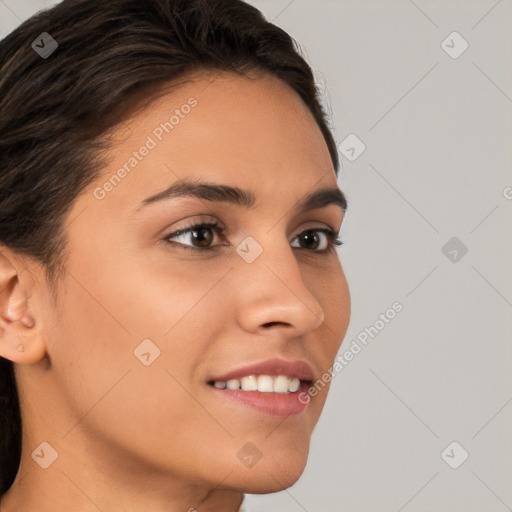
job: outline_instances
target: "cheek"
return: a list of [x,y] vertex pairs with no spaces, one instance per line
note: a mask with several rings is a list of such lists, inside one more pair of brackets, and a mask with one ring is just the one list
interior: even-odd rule
[[308,270],[304,278],[307,285],[312,294],[320,304],[325,314],[324,324],[319,329],[325,331],[326,350],[334,357],[341,344],[349,325],[351,313],[351,299],[348,283],[339,259],[328,263],[325,267]]
[[110,310],[104,306],[94,287],[84,281],[77,282],[81,277],[74,273],[75,279],[68,279],[64,286],[65,294],[61,299],[59,313],[48,333],[48,350],[54,373],[59,380],[60,388],[68,403],[72,404],[73,413],[81,417],[87,413],[127,371],[133,365],[133,361],[130,348],[133,344],[131,336],[124,326],[115,319],[115,310],[110,304]]
[[74,279],[69,279],[65,284],[66,292],[61,313],[50,336],[50,345],[60,369],[71,382],[82,380],[87,384],[84,389],[74,390],[87,403],[109,388],[129,369],[149,368],[156,364],[176,375],[184,385],[190,386],[192,371],[215,334],[215,322],[220,325],[218,312],[220,305],[217,297],[204,295],[219,279],[212,274],[201,276],[197,271],[191,275],[184,272],[156,272],[147,268],[128,268],[127,263],[120,263],[116,268],[100,267],[94,276],[84,276],[73,270]]
[[[220,268],[207,262],[195,261],[173,261],[170,257],[166,258],[164,250],[157,249],[155,258],[125,260],[112,269],[111,273],[105,275],[105,282],[109,282],[107,290],[100,282],[99,286],[104,288],[103,292],[104,302],[110,304],[118,321],[124,325],[134,340],[150,337],[166,338],[185,327],[194,329],[201,324],[209,325],[208,311],[213,316],[221,304],[216,296],[215,286],[222,278],[228,269]],[[199,324],[196,318],[198,310],[203,315]]]
[[[60,394],[69,414],[62,428],[63,433],[74,427],[65,442],[77,442],[81,431],[113,452],[127,453],[149,464],[186,468],[189,460],[202,457],[191,448],[204,437],[203,449],[212,435],[221,440],[226,434],[194,397],[201,393],[194,371],[215,331],[205,317],[213,304],[206,299],[200,300],[205,292],[205,283],[187,286],[191,278],[184,276],[165,282],[150,282],[142,276],[135,296],[128,280],[116,279],[111,274],[108,286],[103,286],[105,275],[98,275],[97,281],[87,283],[88,293],[71,278],[65,285],[66,293],[60,315],[49,335],[52,341],[49,351]],[[143,340],[145,344],[142,350],[137,350]],[[161,293],[159,300],[155,300],[155,294]],[[212,286],[206,282],[206,290]]]
[[312,406],[317,408],[315,413],[319,416],[325,403],[332,379],[331,374],[336,373],[333,367],[336,358],[346,334],[350,320],[351,312],[351,301],[348,283],[340,262],[338,260],[331,265],[313,273],[308,277],[309,288],[324,310],[325,316],[324,322],[318,329],[318,333],[312,338],[307,341],[307,350],[312,354],[316,354],[321,377],[316,383],[315,400],[311,401]]
[[351,314],[351,300],[349,286],[346,278],[340,263],[338,271],[333,273],[332,279],[329,280],[329,286],[328,290],[329,294],[326,316],[332,319],[335,331],[339,337],[339,344],[341,344],[349,325]]

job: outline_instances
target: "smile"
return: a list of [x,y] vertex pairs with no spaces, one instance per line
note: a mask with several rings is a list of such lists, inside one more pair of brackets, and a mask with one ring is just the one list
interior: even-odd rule
[[230,379],[226,381],[210,381],[209,384],[219,389],[223,389],[236,390],[241,389],[244,391],[256,391],[264,393],[279,393],[284,394],[296,392],[300,386],[300,379],[283,375],[276,376],[262,375],[251,375],[236,379]]

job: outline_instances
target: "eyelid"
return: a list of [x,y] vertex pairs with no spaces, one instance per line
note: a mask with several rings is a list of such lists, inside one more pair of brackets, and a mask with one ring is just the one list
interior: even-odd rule
[[[305,228],[303,223],[299,226],[301,226],[299,233],[298,231],[295,236],[302,233],[303,231],[307,231],[309,229],[324,229],[326,228],[330,230],[337,235],[340,230],[338,230],[332,226],[328,223],[319,221],[308,221],[307,220]],[[320,223],[324,225],[320,226],[317,224]]]
[[[192,220],[180,227],[176,228],[164,235],[164,239],[167,239],[173,236],[178,236],[179,232],[184,232],[205,224],[215,224],[215,227],[210,228],[221,232],[225,236],[230,235],[230,230],[216,217],[212,215],[201,215],[198,217],[192,217]],[[334,233],[334,235],[338,236],[341,229],[337,229],[326,222],[318,221],[307,221],[304,223],[300,224],[300,230],[295,233],[292,239],[308,230],[315,230],[328,229]]]
[[218,228],[224,231],[228,231],[226,227],[218,218],[213,215],[200,215],[198,216],[193,216],[183,220],[177,223],[177,227],[172,229],[172,232],[169,228],[165,228],[164,233],[168,233],[165,237],[168,237],[178,232],[187,230],[193,228],[198,225],[207,224],[216,224]]

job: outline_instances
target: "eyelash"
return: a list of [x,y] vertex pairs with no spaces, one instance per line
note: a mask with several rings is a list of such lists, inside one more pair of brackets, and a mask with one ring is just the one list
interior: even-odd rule
[[[191,231],[209,228],[213,230],[219,237],[224,233],[224,229],[219,226],[218,222],[202,222],[195,224],[191,224],[164,237],[163,240],[172,245],[178,246],[180,250],[199,252],[209,251],[214,249],[214,247],[203,248],[188,246],[183,244],[170,242],[170,239],[187,233]],[[299,235],[306,233],[317,231],[323,232],[326,235],[328,243],[328,248],[320,251],[311,250],[312,253],[329,254],[335,251],[335,247],[343,245],[344,242],[338,237],[334,231],[328,228],[312,228],[299,233]]]

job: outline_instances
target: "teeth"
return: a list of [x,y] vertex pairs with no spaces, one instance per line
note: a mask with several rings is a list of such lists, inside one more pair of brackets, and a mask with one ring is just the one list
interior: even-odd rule
[[240,381],[241,389],[245,391],[257,391],[258,389],[258,380],[256,376],[252,375],[252,376],[243,377]]
[[258,376],[258,391],[261,392],[273,392],[273,378],[270,376],[265,375],[262,375]]
[[293,378],[295,379],[292,379],[289,385],[289,391],[291,392],[295,392],[299,389],[300,385],[300,380],[297,378]]
[[244,391],[256,391],[268,393],[269,392],[279,393],[283,394],[296,392],[300,386],[300,380],[297,378],[292,378],[282,375],[277,376],[259,375],[260,376],[252,375],[237,379],[230,379],[226,381],[214,381],[214,387],[221,389],[225,389],[236,390],[241,389]]
[[288,377],[284,376],[278,376],[277,378],[273,379],[273,391],[279,393],[287,393],[290,384],[290,380]]
[[231,379],[226,382],[226,384],[228,389],[234,390],[239,389],[240,385],[240,381],[237,379]]

